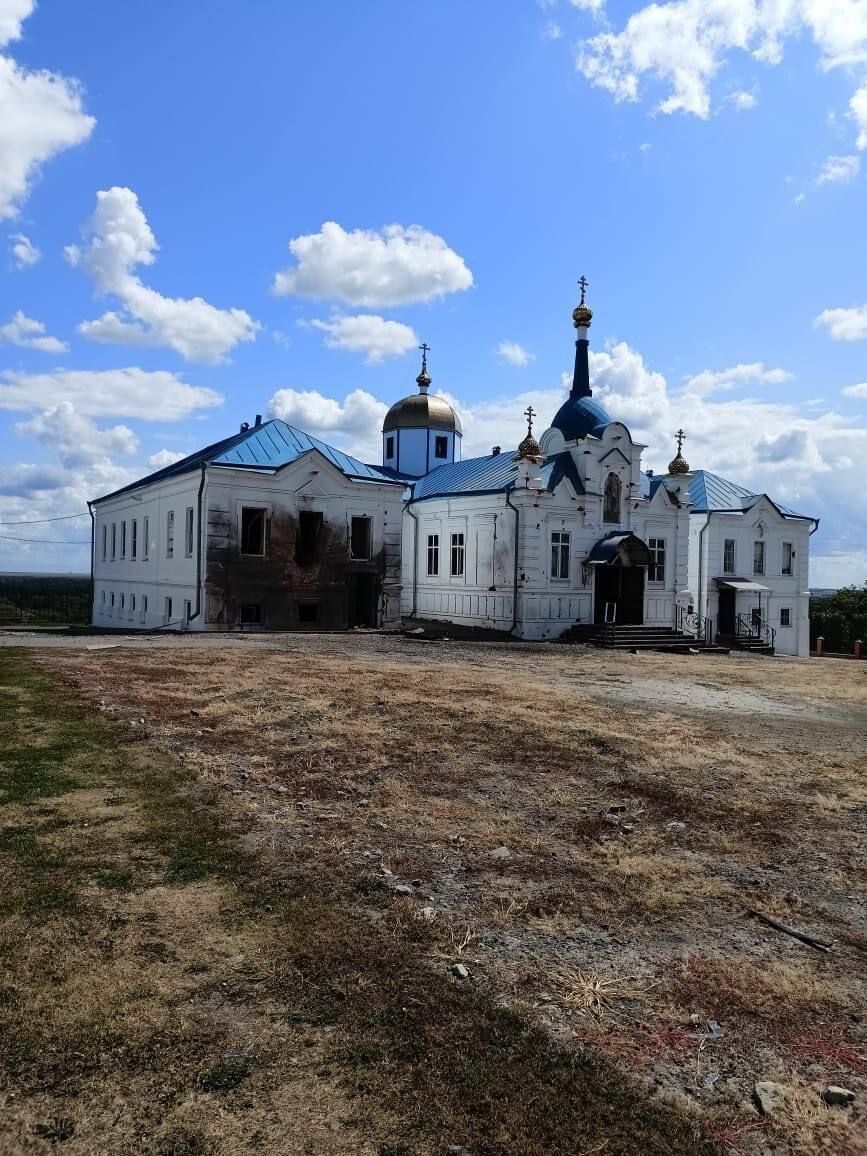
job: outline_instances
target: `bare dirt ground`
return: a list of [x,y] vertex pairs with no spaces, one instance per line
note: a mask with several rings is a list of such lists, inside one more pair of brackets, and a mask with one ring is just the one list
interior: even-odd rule
[[[437,644],[360,634],[221,638],[0,638],[0,644],[36,645],[40,668],[65,680],[128,736],[179,759],[194,781],[214,791],[242,826],[246,850],[304,870],[312,881],[348,890],[363,918],[397,936],[419,931],[423,966],[531,1019],[565,1047],[603,1054],[677,1112],[698,1119],[721,1150],[742,1153],[867,1153],[867,879],[867,670],[852,663],[603,653],[557,645]],[[755,1083],[773,1081],[779,1103],[765,1116],[754,1106]],[[852,1107],[825,1106],[820,1092],[836,1083],[856,1093]],[[772,928],[756,912],[832,945],[824,951]],[[203,897],[202,932],[216,935]]]

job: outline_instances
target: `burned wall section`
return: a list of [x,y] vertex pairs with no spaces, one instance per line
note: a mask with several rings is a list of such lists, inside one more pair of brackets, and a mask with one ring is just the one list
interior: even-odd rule
[[260,556],[241,553],[239,519],[229,511],[209,507],[206,558],[206,602],[207,626],[219,629],[342,629],[356,625],[379,625],[388,615],[388,602],[399,607],[399,537],[397,554],[389,548],[387,516],[385,543],[380,536],[370,560],[350,560],[346,510],[341,510],[338,518],[325,511],[311,548],[310,519],[302,529],[298,512],[273,507],[266,519],[264,553]]

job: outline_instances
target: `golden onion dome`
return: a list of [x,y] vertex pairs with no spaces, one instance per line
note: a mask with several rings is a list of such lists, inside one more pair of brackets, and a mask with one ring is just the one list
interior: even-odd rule
[[434,428],[449,432],[463,433],[459,417],[450,405],[441,397],[421,392],[405,398],[392,405],[385,418],[383,425],[383,432],[403,428]]
[[518,459],[541,457],[541,449],[538,442],[532,434],[528,434],[518,446]]
[[676,475],[682,475],[690,472],[690,467],[688,461],[682,456],[682,443],[686,436],[683,430],[679,429],[676,435],[677,445],[677,452],[675,456],[669,464],[668,469],[669,474]]
[[583,327],[589,327],[592,321],[592,311],[588,305],[581,303],[573,311],[572,315],[574,324],[576,328]]

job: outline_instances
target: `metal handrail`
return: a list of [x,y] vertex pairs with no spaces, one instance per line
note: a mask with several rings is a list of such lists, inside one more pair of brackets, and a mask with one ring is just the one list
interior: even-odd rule
[[684,607],[679,607],[679,630],[683,633],[690,633],[698,640],[710,642],[712,630],[712,622],[710,618],[701,615]]
[[739,639],[744,638],[762,640],[767,645],[774,647],[776,631],[768,622],[761,618],[755,618],[751,615],[739,614],[736,618],[736,635]]

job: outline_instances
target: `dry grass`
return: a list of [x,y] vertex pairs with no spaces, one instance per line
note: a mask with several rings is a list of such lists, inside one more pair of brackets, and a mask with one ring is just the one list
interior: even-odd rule
[[[863,1019],[867,897],[863,875],[867,807],[865,681],[851,664],[678,659],[591,654],[558,648],[488,652],[393,648],[375,656],[311,654],[292,640],[289,651],[115,652],[50,660],[123,724],[144,717],[137,737],[177,753],[197,782],[224,799],[254,859],[264,855],[288,866],[291,874],[347,892],[357,915],[396,949],[410,947],[423,969],[442,974],[450,961],[466,961],[474,988],[521,1007],[538,1005],[560,1036],[591,1044],[670,1095],[686,1097],[727,1151],[759,1152],[770,1136],[785,1152],[832,1137],[840,1154],[867,1152],[862,1131],[867,1082],[858,1057],[867,1054]],[[854,1087],[862,1108],[760,1122],[750,1104],[752,1083],[779,1067],[816,1099],[822,1079]],[[754,907],[836,943],[825,957],[745,916]],[[702,1041],[695,1019],[722,1023],[720,1037]],[[354,1000],[367,971],[358,968],[341,982]],[[725,706],[733,690],[754,696]]]

